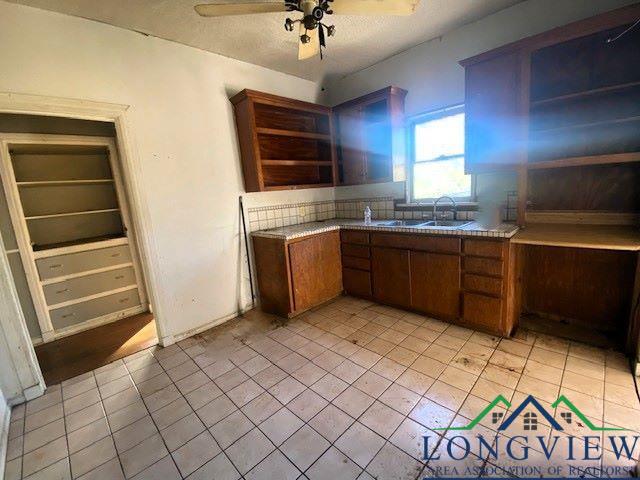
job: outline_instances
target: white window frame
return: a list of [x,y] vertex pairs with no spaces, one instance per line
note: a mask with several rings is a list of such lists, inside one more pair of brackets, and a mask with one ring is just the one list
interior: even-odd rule
[[[408,140],[409,160],[407,166],[407,201],[411,204],[433,204],[437,198],[414,198],[414,167],[416,163],[415,154],[415,129],[416,125],[427,121],[434,120],[466,112],[463,104],[459,104],[428,112],[411,117],[407,123]],[[458,204],[475,204],[477,199],[476,194],[476,175],[471,174],[471,195],[463,197],[453,197]],[[447,160],[458,156],[442,158],[442,160]]]

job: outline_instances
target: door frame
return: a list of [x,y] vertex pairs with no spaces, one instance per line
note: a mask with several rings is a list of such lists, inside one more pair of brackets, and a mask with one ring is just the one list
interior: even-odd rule
[[[124,105],[75,99],[4,92],[0,92],[0,113],[24,114],[109,122],[114,123],[116,131],[116,142],[122,173],[122,181],[128,200],[131,218],[136,236],[147,294],[152,307],[160,344],[166,346],[176,342],[167,327],[167,321],[157,294],[163,282],[155,270],[148,267],[153,264],[157,266],[159,258],[149,209],[145,199],[140,192],[144,182],[140,160],[128,113],[130,106]],[[9,343],[10,352],[15,360],[17,372],[22,372],[19,383],[14,390],[23,392],[23,394],[9,400],[14,403],[34,398],[44,391],[45,385],[17,295],[13,294],[7,299],[12,308],[20,312],[18,317],[0,316],[0,325],[6,337],[16,340]],[[6,272],[10,271],[7,257],[3,250],[0,256],[0,267]]]
[[[140,264],[136,231],[132,221],[126,192],[124,187],[116,144],[113,138],[109,137],[19,133],[5,134],[0,133],[0,176],[4,179],[3,184],[8,207],[18,246],[19,252],[41,331],[42,342],[48,342],[121,319],[123,314],[129,316],[149,310],[144,279]],[[130,250],[141,306],[122,312],[117,312],[86,321],[76,325],[58,330],[54,329],[50,315],[50,306],[45,299],[43,287],[36,266],[36,259],[88,250],[88,244],[58,248],[49,251],[35,252],[31,249],[30,235],[21,201],[10,151],[10,147],[17,145],[52,145],[106,147],[108,154],[108,160],[112,171],[115,190],[121,217],[126,230],[126,240],[117,239],[100,242],[100,247],[95,246],[91,249],[105,248],[111,246],[127,244]]]

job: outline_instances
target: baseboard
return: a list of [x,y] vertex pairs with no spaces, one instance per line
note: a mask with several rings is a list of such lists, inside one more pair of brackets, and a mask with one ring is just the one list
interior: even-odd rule
[[7,404],[4,414],[0,420],[1,424],[0,425],[0,478],[4,478],[5,471],[6,465],[6,459],[8,443],[9,428],[10,422],[11,411],[11,407]]
[[167,347],[175,343],[203,332],[220,325],[241,315],[254,308],[253,305],[249,304],[239,311],[230,314],[211,321],[201,326],[178,334],[165,336],[159,339],[159,343],[164,347]]

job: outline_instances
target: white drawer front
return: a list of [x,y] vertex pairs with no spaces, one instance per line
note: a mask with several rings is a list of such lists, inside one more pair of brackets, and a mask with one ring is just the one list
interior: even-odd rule
[[140,305],[140,300],[137,288],[123,292],[56,309],[50,311],[50,316],[55,330],[61,329],[112,313],[128,309]]
[[71,279],[57,283],[46,285],[43,287],[46,300],[48,305],[55,305],[60,303],[85,297],[112,290],[115,290],[127,286],[136,284],[136,279],[134,271],[132,267],[131,266]]
[[128,245],[120,245],[118,246],[63,255],[43,258],[36,260],[36,264],[41,280],[45,280],[63,276],[125,263],[131,262],[131,257]]

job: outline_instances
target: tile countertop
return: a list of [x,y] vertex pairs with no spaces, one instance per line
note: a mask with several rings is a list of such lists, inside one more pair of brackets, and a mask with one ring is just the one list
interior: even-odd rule
[[313,222],[252,232],[253,236],[284,239],[285,241],[316,234],[342,229],[378,231],[385,232],[396,232],[435,235],[476,236],[494,238],[512,238],[518,231],[518,227],[512,224],[502,224],[489,228],[484,227],[475,221],[460,228],[421,228],[413,226],[386,226],[382,224],[393,220],[374,220],[368,227],[362,220],[335,219],[319,222]]

